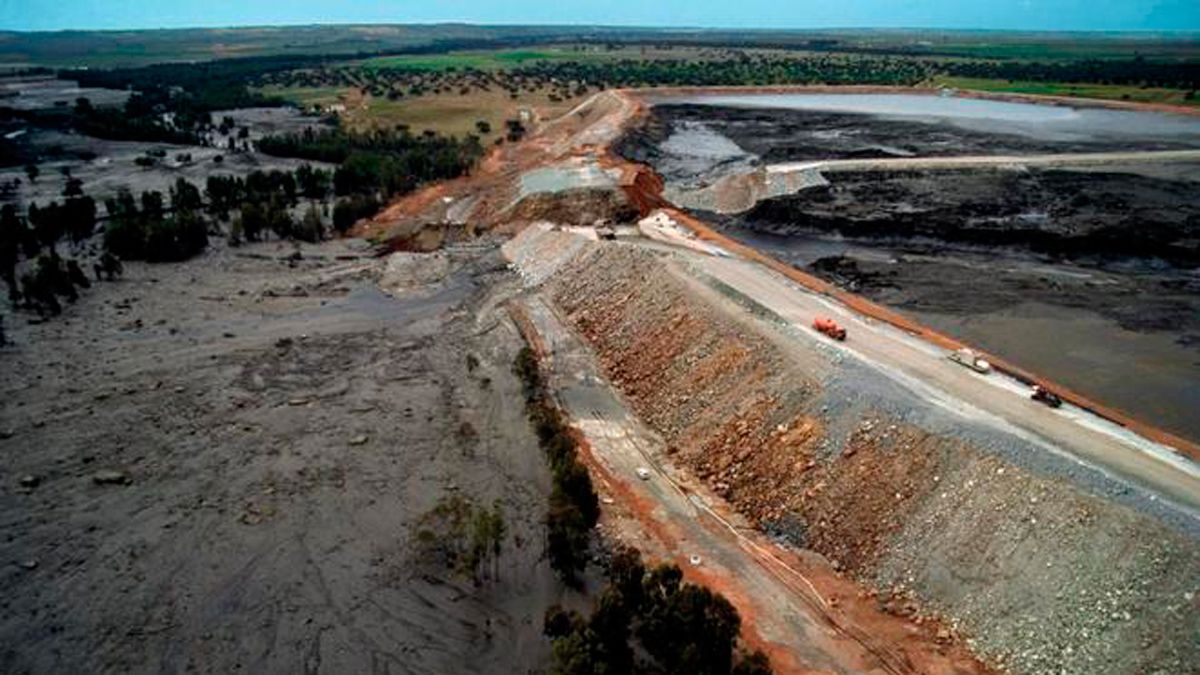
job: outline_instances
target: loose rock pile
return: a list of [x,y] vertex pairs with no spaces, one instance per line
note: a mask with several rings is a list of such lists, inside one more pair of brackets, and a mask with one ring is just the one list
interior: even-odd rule
[[[1200,544],[1144,513],[1085,492],[1063,476],[1039,475],[1007,462],[990,447],[943,424],[928,424],[930,405],[916,398],[888,398],[869,375],[820,350],[817,357],[788,350],[810,349],[794,339],[790,348],[772,337],[773,326],[748,319],[745,309],[707,288],[672,256],[622,244],[596,243],[551,271],[547,289],[577,331],[591,343],[608,377],[624,393],[640,417],[663,436],[676,463],[686,467],[756,523],[790,543],[822,553],[837,567],[875,589],[882,609],[921,621],[936,615],[948,621],[946,641],[957,631],[971,638],[977,652],[1017,672],[1060,673],[1184,672],[1199,659]],[[998,436],[987,443],[1013,445],[1024,441]]]

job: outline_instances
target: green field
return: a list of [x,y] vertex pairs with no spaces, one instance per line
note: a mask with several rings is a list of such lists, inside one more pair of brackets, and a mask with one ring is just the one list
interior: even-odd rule
[[1118,85],[1083,84],[1052,82],[1016,81],[940,76],[933,81],[936,86],[969,90],[1099,99],[1195,106],[1200,106],[1200,100],[1187,98],[1188,92],[1176,89],[1152,88]]
[[464,69],[489,70],[512,68],[532,62],[545,61],[583,61],[613,58],[623,50],[604,52],[593,49],[513,49],[508,50],[470,51],[450,52],[445,54],[388,56],[366,59],[360,63],[365,68],[379,70],[390,69],[433,70]]
[[[313,106],[324,107],[339,103],[346,107],[340,114],[342,124],[352,129],[392,128],[398,124],[408,125],[415,133],[429,130],[443,134],[461,136],[468,133],[481,135],[486,143],[503,134],[505,120],[517,118],[521,109],[533,110],[541,120],[556,117],[577,104],[578,100],[553,102],[548,99],[548,90],[521,91],[515,99],[505,91],[473,91],[466,95],[450,92],[391,100],[365,95],[356,87],[284,87],[272,85],[256,89],[262,94],[278,97],[306,108]],[[488,134],[479,134],[475,125],[479,121],[486,121],[493,128]]]
[[347,87],[283,87],[274,85],[256,88],[259,92],[266,96],[277,97],[289,102],[304,107],[315,106],[326,106],[341,102],[349,91]]
[[1040,41],[1024,41],[934,42],[920,46],[931,54],[972,58],[1050,61],[1096,59],[1129,59],[1140,55],[1159,60],[1196,59],[1197,51],[1194,43],[1183,41],[1119,40],[1101,40],[1092,38],[1075,41],[1050,40]]

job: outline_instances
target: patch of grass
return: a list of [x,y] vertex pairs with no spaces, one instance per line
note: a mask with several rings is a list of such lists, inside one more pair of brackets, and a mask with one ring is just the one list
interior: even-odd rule
[[585,61],[612,58],[620,52],[578,48],[560,49],[514,49],[450,52],[445,54],[385,56],[367,59],[360,63],[365,69],[447,70],[451,68],[484,70],[507,69],[538,61]]
[[385,128],[406,123],[416,134],[428,129],[444,135],[461,136],[468,133],[479,135],[475,125],[480,120],[488,122],[492,132],[481,135],[485,143],[503,133],[505,120],[517,118],[520,108],[534,109],[543,120],[556,117],[578,104],[579,100],[550,102],[545,92],[521,92],[515,100],[505,91],[473,92],[468,94],[448,93],[402,98],[394,101],[383,98],[370,97],[363,107],[350,110],[343,114],[343,122],[354,128],[380,127]]
[[255,90],[265,96],[280,98],[290,103],[304,107],[317,106],[326,106],[345,101],[351,91],[348,87],[284,87],[277,85],[266,85]]
[[[343,126],[355,130],[378,128],[390,129],[400,124],[407,125],[415,134],[428,130],[444,135],[464,136],[469,133],[479,135],[485,145],[504,133],[504,121],[517,118],[521,109],[534,110],[540,119],[551,119],[568,111],[582,100],[549,101],[547,89],[534,92],[522,90],[515,99],[503,90],[485,91],[474,90],[467,94],[451,92],[390,100],[384,97],[365,96],[355,87],[287,87],[268,85],[255,90],[265,95],[278,97],[293,104],[306,108],[316,106],[322,108],[341,103],[347,108],[340,113]],[[486,121],[492,130],[487,134],[480,134],[476,127],[477,121]]]
[[[1139,56],[1151,59],[1187,59],[1192,57],[1193,48],[1185,39],[1140,39],[1129,36],[1107,39],[1101,37],[1078,35],[1050,36],[1039,38],[1009,34],[987,35],[979,32],[973,39],[953,39],[942,42],[936,34],[919,46],[929,53],[974,58],[1049,61],[1092,59],[1129,59]],[[885,44],[884,47],[896,47],[895,43]]]
[[1084,84],[1057,82],[1017,81],[943,76],[935,79],[936,86],[991,92],[1001,92],[1111,100],[1120,100],[1151,103],[1162,103],[1195,106],[1200,105],[1200,100],[1195,98],[1187,99],[1189,92],[1184,90],[1123,85]]

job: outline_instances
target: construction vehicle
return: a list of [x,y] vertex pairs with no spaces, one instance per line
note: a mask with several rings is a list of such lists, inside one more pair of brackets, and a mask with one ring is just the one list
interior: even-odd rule
[[846,330],[831,319],[823,317],[817,317],[812,324],[813,329],[839,341],[844,341],[846,338]]
[[991,366],[989,362],[981,358],[977,353],[970,349],[966,348],[962,348],[950,353],[947,357],[951,360],[982,374],[988,374],[991,370]]
[[1032,391],[1031,399],[1042,403],[1052,408],[1059,408],[1062,404],[1061,398],[1041,385],[1035,384]]

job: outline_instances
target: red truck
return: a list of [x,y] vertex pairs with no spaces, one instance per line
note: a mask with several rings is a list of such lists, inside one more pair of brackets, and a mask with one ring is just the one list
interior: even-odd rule
[[839,341],[844,341],[846,338],[846,330],[831,319],[823,317],[817,317],[812,324],[813,329]]

